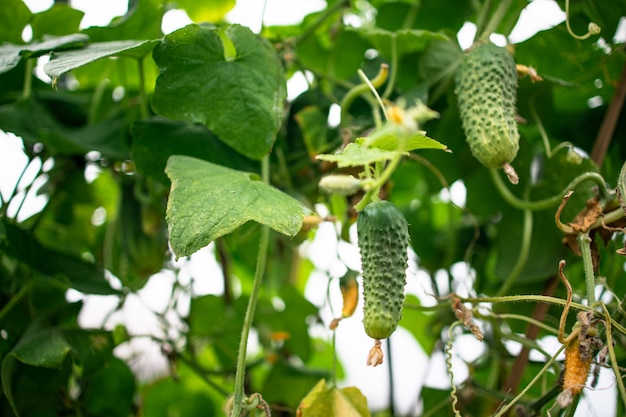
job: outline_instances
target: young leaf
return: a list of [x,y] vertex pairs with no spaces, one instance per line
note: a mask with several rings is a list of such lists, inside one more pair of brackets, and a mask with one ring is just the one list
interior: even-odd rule
[[410,132],[404,129],[403,126],[395,123],[387,123],[382,127],[373,132],[371,135],[363,138],[359,138],[355,141],[369,148],[375,148],[388,151],[397,151],[406,152],[419,149],[431,149],[448,150],[447,146],[427,136],[425,131],[418,131]]
[[172,183],[166,218],[169,226],[171,246],[177,257],[190,255],[219,237],[229,233],[250,220],[266,225],[279,232],[292,237],[300,230],[303,218],[308,212],[298,201],[271,186],[253,178],[253,174],[237,171],[187,156],[175,155],[169,158],[166,168],[166,172]]
[[156,113],[175,119],[204,124],[224,142],[249,158],[260,160],[271,150],[276,134],[281,123],[286,89],[282,67],[270,45],[259,38],[248,29],[238,25],[229,26],[223,33],[232,43],[237,56],[225,58],[223,43],[215,26],[191,24],[166,36],[163,41],[155,50],[153,56],[161,72],[156,84],[152,105]]
[[356,143],[349,143],[339,154],[328,154],[318,155],[316,159],[332,162],[336,162],[338,167],[341,168],[355,166],[361,166],[377,162],[387,161],[393,159],[397,153],[396,151],[389,151],[376,148],[367,148]]

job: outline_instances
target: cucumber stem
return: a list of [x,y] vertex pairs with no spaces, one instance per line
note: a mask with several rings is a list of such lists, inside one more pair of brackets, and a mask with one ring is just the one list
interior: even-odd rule
[[595,292],[595,276],[593,267],[593,263],[590,245],[592,243],[588,233],[584,232],[578,234],[577,240],[582,257],[585,276],[588,306],[592,306],[596,303]]
[[587,180],[592,180],[598,185],[599,193],[602,198],[606,198],[612,195],[607,186],[602,176],[595,172],[585,172],[574,179],[559,193],[551,197],[542,200],[532,201],[521,200],[510,191],[500,177],[497,169],[490,169],[490,174],[495,185],[502,197],[513,207],[524,210],[527,209],[535,211],[547,209],[558,205],[568,190],[572,190],[581,183]]
[[[265,226],[261,226],[259,245],[257,256],[257,261],[252,292],[249,299],[243,325],[237,361],[233,401],[233,408],[231,413],[231,417],[240,417],[243,409],[244,394],[244,384],[246,365],[246,360],[247,346],[250,329],[251,328],[264,274],[269,242],[269,227]],[[269,156],[265,156],[262,161],[262,181],[269,184]]]

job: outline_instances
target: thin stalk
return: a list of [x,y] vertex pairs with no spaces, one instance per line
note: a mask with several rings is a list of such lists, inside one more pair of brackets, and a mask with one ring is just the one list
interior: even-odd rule
[[391,417],[395,416],[394,395],[394,385],[393,368],[392,361],[391,342],[391,338],[386,338],[386,345],[388,353],[387,361],[387,365],[389,376],[389,412]]
[[17,193],[19,185],[33,160],[31,158],[26,164],[20,173],[11,192],[10,192],[7,200],[5,201],[2,196],[0,192],[0,198],[2,203],[2,207],[0,209],[0,216],[4,216],[8,208],[9,204],[15,197]]
[[[251,328],[264,274],[269,240],[269,228],[266,226],[261,226],[259,245],[259,249],[257,255],[257,262],[252,292],[249,299],[244,321],[241,337],[237,362],[233,402],[233,408],[231,413],[231,417],[240,417],[242,410],[242,406],[245,394],[244,391],[244,383],[245,375],[247,346],[250,328]],[[269,183],[269,156],[265,156],[262,161],[262,179],[265,183]]]
[[531,243],[533,224],[533,215],[531,210],[525,209],[523,212],[523,225],[521,247],[516,263],[496,295],[502,295],[508,293],[511,288],[519,276],[528,259]]
[[[369,91],[370,91],[370,86],[365,82],[364,82],[351,88],[344,96],[340,103],[341,111],[341,125],[345,126],[347,123],[348,110],[356,98]],[[387,79],[389,71],[388,65],[382,64],[377,75],[370,81],[371,85],[378,89]]]
[[383,91],[382,99],[388,99],[392,92],[395,85],[396,80],[397,76],[398,60],[397,49],[397,38],[394,32],[391,38],[391,57],[389,78],[384,93]]
[[95,88],[88,114],[88,124],[92,124],[97,121],[100,110],[100,106],[105,92],[110,82],[107,78],[104,78]]
[[588,180],[594,181],[598,186],[600,195],[604,198],[609,196],[613,193],[608,189],[603,177],[599,174],[594,172],[585,172],[574,179],[559,193],[551,197],[542,200],[532,201],[527,201],[520,199],[510,191],[500,176],[496,169],[489,169],[493,181],[501,196],[513,207],[524,210],[528,209],[534,211],[547,209],[558,205],[561,201],[566,192],[573,189],[581,183]]
[[31,97],[32,91],[32,85],[33,71],[35,64],[36,58],[31,58],[26,60],[25,67],[25,71],[23,87],[22,94],[22,99],[27,99]]
[[364,207],[371,201],[373,196],[377,195],[380,189],[390,178],[393,173],[397,167],[402,158],[402,154],[399,154],[393,158],[376,182],[373,185],[365,194],[361,200],[354,207],[357,212],[363,210]]
[[595,292],[595,274],[594,274],[592,257],[590,245],[591,239],[587,233],[579,233],[577,240],[582,257],[584,269],[587,294],[587,304],[591,307],[596,303]]
[[340,0],[330,7],[324,11],[322,15],[310,26],[296,38],[295,43],[301,42],[314,33],[321,25],[321,24],[333,14],[342,8],[350,5],[349,0]]
[[612,332],[612,320],[605,305],[603,303],[602,306],[605,317],[606,339],[607,337],[606,343],[609,352],[609,356],[611,360],[611,366],[614,372],[619,392],[625,407],[626,407],[626,389],[622,377],[621,377],[619,365],[616,357],[613,343]]
[[502,0],[498,6],[498,7],[486,25],[484,30],[477,39],[481,41],[487,40],[490,35],[494,32],[512,3],[512,0]]
[[483,33],[486,26],[488,13],[491,9],[491,0],[485,0],[480,10],[476,23],[476,31],[474,39],[474,42],[478,40],[479,35]]
[[335,387],[337,386],[337,375],[338,361],[336,347],[336,331],[333,331],[332,338],[333,361],[332,364],[332,386]]
[[[25,187],[24,192],[24,196],[21,200],[19,204],[15,213],[15,219],[17,219],[22,208],[35,181],[39,176],[41,173],[43,169],[43,161],[41,161],[41,163],[37,172],[32,182]],[[20,179],[21,181],[21,177],[20,175]]]
[[[514,314],[492,314],[492,316],[498,319],[507,320],[518,320],[523,321],[538,327],[548,332],[552,333],[556,335],[559,332],[551,326],[545,324],[545,323],[524,315]],[[480,317],[479,314],[475,316]]]
[[219,393],[225,397],[228,397],[228,393],[224,388],[220,386],[209,378],[204,370],[199,366],[195,362],[188,359],[183,355],[177,355],[176,359],[182,362],[186,365],[201,379],[209,386]]
[[38,279],[31,279],[23,286],[20,289],[7,303],[0,311],[0,323],[15,305],[23,299],[34,286],[34,285],[38,283]]
[[409,29],[412,27],[416,17],[420,4],[421,6],[421,1],[414,1],[411,7],[404,20],[402,27],[402,29]]
[[493,417],[500,417],[506,414],[510,408],[518,402],[531,388],[543,375],[548,369],[553,364],[560,353],[564,350],[565,346],[561,346],[561,348],[548,360],[544,366],[517,396],[510,402],[504,407],[498,411],[498,413]]
[[149,118],[149,112],[146,94],[145,83],[144,59],[139,59],[138,62],[139,90],[139,96],[140,114],[143,119]]
[[552,153],[550,145],[548,136],[543,124],[536,111],[534,100],[531,100],[529,107],[534,121],[536,125],[543,143],[547,157],[550,159],[552,157]]

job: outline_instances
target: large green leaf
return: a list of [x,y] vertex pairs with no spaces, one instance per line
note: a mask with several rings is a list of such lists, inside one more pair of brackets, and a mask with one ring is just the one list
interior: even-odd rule
[[162,16],[168,10],[164,6],[162,0],[143,0],[139,1],[130,1],[127,13],[123,16],[113,18],[111,22],[105,27],[93,26],[85,29],[81,32],[88,35],[92,42],[100,42],[141,39],[148,40],[161,38],[163,34],[161,30]]
[[121,185],[121,193],[117,210],[113,213],[107,213],[108,220],[107,237],[102,250],[104,254],[104,266],[120,279],[123,286],[132,290],[137,290],[145,285],[150,276],[160,271],[164,267],[165,258],[169,255],[167,247],[167,232],[164,218],[165,212],[165,198],[160,196],[151,197],[149,188],[140,199],[137,192],[138,184],[134,181],[124,181]]
[[258,162],[251,160],[236,152],[221,141],[205,127],[201,125],[160,118],[155,118],[148,120],[137,121],[133,124],[132,131],[133,136],[132,151],[133,159],[139,172],[169,186],[170,183],[164,171],[168,158],[174,154],[191,156],[235,169],[253,172],[259,169]]
[[42,39],[44,35],[50,35],[59,36],[68,35],[78,32],[80,23],[84,15],[82,11],[71,8],[68,4],[56,3],[49,10],[34,14],[30,23],[33,33],[33,39]]
[[50,61],[44,65],[44,70],[48,76],[54,79],[65,73],[88,64],[105,58],[116,57],[125,57],[141,59],[151,52],[159,41],[155,40],[146,41],[124,40],[89,44],[86,48],[78,50],[64,52],[52,53]]
[[23,43],[22,34],[24,27],[28,24],[32,14],[26,5],[22,0],[3,0],[0,4],[0,22],[3,22],[0,26],[0,44],[4,42],[10,42],[15,44],[19,44]]
[[45,37],[44,40],[31,43],[27,45],[4,44],[0,46],[0,73],[6,72],[17,66],[22,59],[27,58],[44,55],[52,51],[57,51],[74,48],[81,47],[86,44],[88,39],[85,35],[79,34],[72,34],[59,37]]
[[[171,118],[204,124],[228,145],[249,158],[260,159],[270,152],[281,122],[286,89],[282,68],[271,46],[243,26],[233,25],[221,30],[213,26],[192,24],[166,36],[161,44],[154,51],[153,56],[162,73],[157,80],[152,103],[155,112]],[[223,45],[228,45],[226,53]]]
[[167,417],[174,416],[197,417],[212,417],[214,405],[210,399],[205,393],[189,384],[187,379],[174,380],[173,378],[167,378],[155,382],[147,386],[144,390],[142,405],[142,415],[145,417]]
[[46,275],[51,276],[59,275],[68,278],[70,286],[85,293],[102,294],[113,294],[117,293],[108,284],[104,277],[103,269],[94,264],[85,261],[77,257],[44,247],[29,231],[23,229],[16,225],[5,221],[4,226],[6,234],[0,242],[0,246],[7,254]]
[[377,28],[356,28],[354,30],[367,40],[385,57],[390,58],[393,56],[393,44],[395,41],[396,55],[400,56],[425,49],[431,41],[444,41],[448,39],[446,35],[425,30],[411,29],[403,29],[393,32]]
[[3,358],[1,368],[1,375],[3,392],[15,414],[19,416],[23,406],[23,393],[18,387],[26,383],[32,383],[27,376],[18,371],[28,369],[28,373],[37,372],[37,368],[43,368],[56,371],[54,372],[40,371],[40,375],[47,374],[58,376],[65,363],[71,347],[58,329],[50,328],[39,329],[36,325],[31,326],[8,355]]
[[50,106],[39,100],[32,98],[32,99],[0,106],[0,129],[20,135],[28,144],[43,143],[53,153],[69,155],[77,154],[83,155],[91,151],[98,151],[104,156],[114,159],[125,159],[128,154],[128,147],[125,136],[125,115],[119,113],[101,122],[80,127],[66,126],[61,123],[51,111],[54,105],[58,108],[62,103],[58,102]]
[[295,409],[300,402],[314,387],[320,379],[330,377],[329,372],[325,370],[316,370],[293,364],[285,360],[282,360],[274,364],[266,377],[262,389],[263,397],[269,404],[284,404]]
[[171,191],[167,209],[167,220],[169,225],[171,245],[177,257],[190,255],[219,237],[229,233],[250,220],[266,225],[279,232],[292,237],[301,229],[303,217],[308,211],[297,201],[286,194],[271,186],[253,178],[252,174],[237,171],[191,157],[175,155],[168,159],[166,171],[172,183]]
[[133,406],[135,387],[135,378],[133,374],[126,363],[120,359],[113,357],[106,365],[101,367],[98,372],[86,380],[86,386],[80,398],[81,402],[84,403],[85,415],[96,417],[127,417],[131,412]]
[[[548,30],[540,32],[526,41],[516,46],[516,62],[534,67],[546,82],[554,83],[554,107],[557,111],[582,113],[590,111],[587,100],[595,96],[599,96],[607,102],[611,99],[614,89],[614,84],[619,77],[624,61],[624,55],[617,53],[607,54],[605,50],[594,46],[592,39],[578,40],[572,37],[565,28],[565,23]],[[547,119],[548,115],[541,114],[543,120]]]
[[24,364],[55,369],[60,369],[67,355],[71,349],[70,345],[59,330],[47,328],[40,331],[35,330],[31,333],[27,333],[24,337],[11,352],[12,356]]
[[227,13],[235,6],[236,0],[210,0],[206,1],[186,0],[176,0],[176,6],[185,10],[190,18],[195,22],[220,22],[224,20]]
[[302,61],[308,68],[338,79],[349,79],[355,76],[364,59],[364,54],[369,46],[367,41],[356,32],[354,30],[342,28],[338,32],[332,43],[327,40],[328,33],[321,30],[317,36],[311,36],[303,38],[297,42],[297,47],[298,59]]

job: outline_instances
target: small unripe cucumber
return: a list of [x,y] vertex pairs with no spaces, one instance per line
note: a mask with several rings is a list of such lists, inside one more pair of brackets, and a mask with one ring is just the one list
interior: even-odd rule
[[363,274],[364,314],[363,322],[366,333],[374,339],[383,339],[389,337],[395,330],[401,317],[402,305],[404,298],[404,287],[406,282],[407,252],[409,237],[407,221],[401,211],[393,204],[387,201],[379,201],[368,204],[359,214],[357,220],[358,245],[360,249]]
[[516,119],[516,101],[517,79],[516,64],[510,53],[505,49],[489,43],[475,46],[464,57],[456,72],[456,91],[460,115],[468,144],[474,156],[487,168],[499,168],[509,164],[516,157],[519,147],[519,135]]

